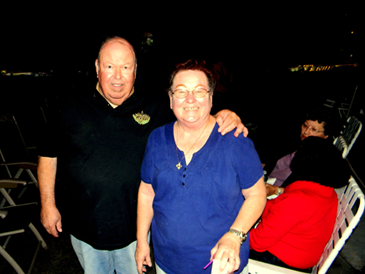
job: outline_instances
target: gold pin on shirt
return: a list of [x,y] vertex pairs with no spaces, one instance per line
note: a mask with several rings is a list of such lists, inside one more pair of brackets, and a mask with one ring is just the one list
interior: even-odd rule
[[133,117],[136,122],[141,125],[143,125],[147,124],[150,120],[150,116],[146,114],[143,113],[143,111],[140,113],[133,114]]

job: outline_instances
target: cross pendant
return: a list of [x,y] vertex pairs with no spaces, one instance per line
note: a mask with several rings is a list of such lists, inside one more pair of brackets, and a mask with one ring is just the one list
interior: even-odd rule
[[178,170],[182,167],[181,163],[179,162],[176,166]]

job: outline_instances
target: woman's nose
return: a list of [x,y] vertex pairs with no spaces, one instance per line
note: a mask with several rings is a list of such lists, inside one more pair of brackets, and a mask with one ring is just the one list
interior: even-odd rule
[[190,91],[187,96],[186,99],[188,102],[195,102],[196,98],[195,97],[192,93],[191,91]]
[[305,135],[310,135],[312,131],[310,127],[308,127],[304,132]]

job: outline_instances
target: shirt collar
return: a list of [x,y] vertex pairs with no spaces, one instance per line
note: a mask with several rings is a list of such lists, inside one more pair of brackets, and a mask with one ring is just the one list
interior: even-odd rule
[[[93,97],[95,100],[101,104],[114,109],[118,108],[120,106],[116,106],[107,101],[102,92],[101,89],[99,82],[97,82],[95,91],[94,92]],[[122,105],[125,104],[126,101],[134,95],[134,87],[133,85],[133,89],[129,97],[124,101]]]

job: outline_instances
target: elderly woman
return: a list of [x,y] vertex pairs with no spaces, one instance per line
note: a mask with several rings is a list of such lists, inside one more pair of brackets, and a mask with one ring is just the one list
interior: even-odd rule
[[334,145],[321,138],[309,137],[302,141],[291,164],[293,182],[286,187],[285,192],[276,198],[267,202],[261,221],[256,228],[251,230],[250,247],[257,252],[251,252],[250,257],[281,266],[303,269],[311,268],[317,263],[332,233],[337,214],[338,199],[334,189],[346,186],[350,177],[350,173],[348,165]]
[[[341,123],[335,112],[327,107],[322,106],[320,107],[316,107],[310,108],[304,116],[303,123],[301,126],[300,137],[302,141],[307,138],[311,136],[320,138],[325,139],[331,144],[333,140],[333,137],[339,134],[341,127]],[[274,195],[274,194],[278,195],[282,194],[285,190],[284,186],[288,183],[283,184],[288,178],[291,173],[290,164],[294,157],[295,153],[294,151],[278,160],[274,168],[271,172],[268,177],[268,182],[275,180],[272,186],[269,182],[266,186],[267,190],[267,196]]]
[[137,221],[137,243],[136,260],[139,273],[145,270],[143,265],[151,265],[150,253],[147,235],[152,221],[152,236],[157,273],[205,273],[204,266],[212,259],[220,259],[220,270],[227,269],[229,274],[236,270],[241,274],[248,261],[249,248],[247,239],[250,228],[260,216],[266,202],[266,196],[261,163],[251,140],[240,136],[236,139],[232,133],[222,136],[217,132],[217,125],[214,117],[210,115],[213,92],[215,85],[213,74],[204,62],[191,60],[177,65],[171,77],[169,94],[171,107],[176,117],[177,121],[157,129],[150,135],[142,167],[141,176],[142,180],[139,191]]

